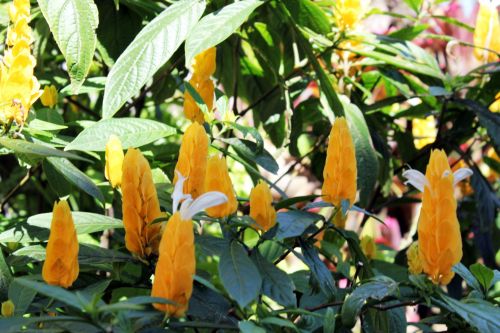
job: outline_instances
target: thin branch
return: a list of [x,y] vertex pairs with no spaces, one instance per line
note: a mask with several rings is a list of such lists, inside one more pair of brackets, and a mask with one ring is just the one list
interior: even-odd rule
[[9,200],[16,194],[18,190],[22,188],[39,168],[41,164],[39,164],[35,166],[30,168],[26,174],[20,181],[20,182],[13,187],[4,197],[0,202],[0,211],[4,212],[4,207]]
[[64,98],[66,99],[65,100],[70,103],[76,106],[83,111],[96,119],[98,119],[102,117],[97,113],[86,106],[75,100],[69,96]]

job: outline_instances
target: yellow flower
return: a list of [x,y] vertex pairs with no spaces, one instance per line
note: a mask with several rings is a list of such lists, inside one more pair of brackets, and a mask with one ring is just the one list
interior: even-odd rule
[[341,31],[348,30],[352,30],[356,28],[361,21],[368,10],[370,1],[360,0],[337,0],[334,12],[334,16],[337,22],[337,26]]
[[[347,122],[344,117],[338,117],[335,121],[331,130],[330,135],[325,166],[323,171],[324,181],[322,189],[323,200],[330,203],[340,209],[342,200],[348,200],[351,207],[354,204],[357,190],[357,171],[355,149],[351,134]],[[338,215],[342,215],[340,211]]]
[[[184,192],[189,194],[194,198],[196,198],[204,192],[204,183],[208,152],[208,137],[203,126],[196,122],[193,122],[186,130],[182,139],[178,160],[175,170],[186,176],[187,180],[184,184]],[[173,183],[176,184],[178,177],[175,173]]]
[[496,113],[500,112],[500,92],[496,94],[494,102],[489,106],[489,110],[492,112],[496,112]]
[[250,196],[250,217],[258,224],[258,228],[260,228],[266,232],[276,224],[276,211],[272,204],[272,195],[270,189],[268,185],[261,180],[251,191]]
[[423,193],[422,205],[418,223],[419,256],[422,263],[423,271],[437,284],[447,285],[453,277],[452,267],[462,259],[462,243],[459,224],[456,213],[457,204],[454,195],[454,186],[461,180],[471,175],[473,171],[463,167],[452,174],[445,151],[439,150],[432,150],[425,176],[417,170],[409,169],[402,174],[407,180],[406,184],[411,184]]
[[9,317],[13,316],[15,308],[15,306],[11,299],[1,303],[1,315],[4,317]]
[[429,116],[424,119],[413,119],[412,124],[412,132],[414,139],[415,148],[420,149],[429,144],[432,144],[435,140],[437,134],[436,123],[434,116]]
[[41,95],[40,86],[36,78],[33,74],[34,68],[36,64],[36,60],[31,54],[30,44],[32,43],[32,32],[29,26],[30,14],[30,2],[27,0],[16,0],[10,5],[9,14],[12,23],[7,32],[7,48],[2,61],[0,61],[0,123],[9,123],[14,121],[20,125],[23,125],[27,118],[30,109],[32,105]]
[[[154,307],[174,317],[182,317],[187,310],[193,287],[193,278],[196,266],[194,237],[192,217],[198,212],[214,205],[224,203],[227,199],[224,194],[217,192],[209,192],[202,195],[197,199],[193,201],[190,195],[182,193],[183,185],[185,179],[180,173],[172,196],[173,200],[173,213],[166,226],[160,243],[159,254],[159,258],[156,266],[151,296],[156,297],[163,297],[175,302],[176,305],[153,303]],[[178,211],[179,203],[184,200],[181,205]]]
[[122,199],[123,221],[125,232],[125,241],[127,249],[131,252],[142,257],[148,256],[153,253],[158,253],[158,247],[161,235],[161,223],[151,223],[162,216],[155,186],[152,177],[151,169],[147,160],[138,149],[129,148],[123,160],[123,171],[121,187],[122,189]]
[[218,191],[225,194],[229,200],[226,203],[207,209],[207,214],[212,217],[219,218],[228,216],[236,211],[238,205],[231,180],[229,174],[225,158],[216,155],[209,158],[207,162],[206,176],[205,179],[205,192],[214,191]]
[[422,262],[420,258],[419,253],[418,241],[414,241],[409,247],[406,253],[407,257],[408,267],[410,273],[416,275],[421,273],[423,269],[422,266]]
[[480,0],[480,5],[476,20],[476,25],[474,33],[474,44],[480,48],[474,48],[474,54],[478,60],[486,62],[494,62],[498,60],[498,55],[482,48],[489,49],[498,53],[500,52],[500,26],[498,12],[496,8],[497,4],[494,1]]
[[42,271],[42,277],[47,284],[60,286],[66,288],[72,285],[77,278],[79,273],[78,255],[79,247],[78,241],[70,208],[66,200],[62,200],[54,205],[49,239],[46,249],[46,257]]
[[212,47],[202,52],[195,56],[194,61],[192,66],[194,75],[198,76],[200,79],[207,80],[215,73],[216,65],[216,47]]
[[124,156],[123,150],[120,139],[114,135],[110,135],[110,136],[106,145],[105,158],[106,162],[105,167],[105,176],[109,181],[112,187],[114,188],[121,185],[122,177],[122,171]]
[[42,105],[47,106],[45,107],[53,108],[57,103],[58,97],[58,93],[56,87],[53,85],[49,86],[45,86],[43,92],[43,93],[40,98]]
[[365,235],[361,238],[360,242],[360,246],[363,252],[368,259],[371,259],[375,258],[377,249],[375,242],[373,238],[373,237]]

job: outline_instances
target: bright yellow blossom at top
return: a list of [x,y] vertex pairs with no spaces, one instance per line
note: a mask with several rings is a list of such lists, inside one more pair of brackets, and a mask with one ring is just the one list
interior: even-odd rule
[[[484,0],[480,0],[480,5],[476,20],[476,25],[474,33],[474,44],[480,48],[474,49],[474,54],[478,60],[486,62],[494,62],[498,60],[498,56],[496,53],[500,53],[500,25],[498,13],[496,6],[498,5],[494,1]],[[489,49],[496,52],[494,53],[484,49],[483,48]]]
[[30,16],[30,2],[27,0],[14,0],[9,9],[9,15],[12,23],[7,32],[7,47],[2,62],[0,62],[0,123],[9,123],[13,121],[21,125],[26,121],[30,109],[32,105],[41,95],[40,86],[36,78],[33,74],[36,63],[35,59],[31,54],[32,32],[29,26]]

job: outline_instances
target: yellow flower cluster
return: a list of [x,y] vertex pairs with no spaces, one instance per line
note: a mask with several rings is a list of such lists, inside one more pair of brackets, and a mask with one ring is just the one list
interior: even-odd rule
[[[495,53],[500,53],[500,25],[498,13],[496,6],[497,4],[492,1],[485,0],[481,0],[479,9],[476,20],[476,25],[474,33],[474,44],[480,48],[474,48],[474,54],[478,60],[486,62],[494,62],[498,60],[498,55]],[[491,52],[484,49],[489,49],[495,52]]]
[[272,204],[273,198],[270,189],[268,185],[262,181],[260,181],[257,186],[252,189],[250,195],[250,215],[254,221],[258,224],[258,228],[266,232],[276,224],[276,211]]
[[78,276],[79,272],[78,256],[79,246],[78,241],[70,208],[66,200],[62,200],[54,205],[49,239],[46,249],[46,257],[42,271],[42,277],[46,283],[59,286],[66,288],[72,285]]
[[356,28],[363,18],[366,13],[368,7],[369,1],[359,0],[340,0],[336,2],[334,13],[334,16],[337,23],[337,27],[342,31],[347,30],[352,30]]
[[7,34],[7,48],[3,60],[0,64],[0,123],[9,123],[14,121],[22,126],[26,120],[30,109],[32,105],[41,95],[40,86],[34,74],[34,68],[36,64],[36,60],[31,54],[32,32],[29,25],[30,17],[30,0],[14,0],[9,9],[9,15],[12,23],[9,28]]
[[[193,71],[193,75],[189,82],[192,87],[196,90],[206,105],[209,111],[212,110],[214,98],[214,84],[210,77],[214,74],[216,66],[216,48],[212,47],[199,54],[194,58]],[[184,111],[186,118],[190,119],[191,121],[203,124],[205,120],[204,115],[189,92],[186,89],[184,96]]]

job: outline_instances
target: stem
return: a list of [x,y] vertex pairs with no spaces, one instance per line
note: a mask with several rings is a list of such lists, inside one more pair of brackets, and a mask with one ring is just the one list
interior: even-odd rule
[[17,191],[23,187],[26,184],[36,171],[38,171],[40,164],[37,165],[29,169],[25,176],[21,179],[19,183],[14,186],[5,196],[0,202],[0,211],[4,212],[4,207],[7,202],[15,195]]

